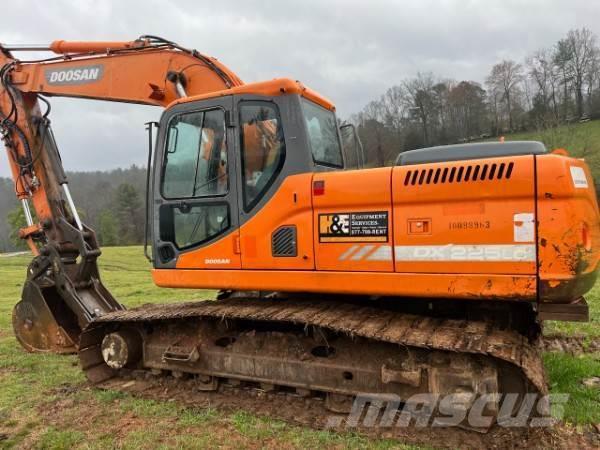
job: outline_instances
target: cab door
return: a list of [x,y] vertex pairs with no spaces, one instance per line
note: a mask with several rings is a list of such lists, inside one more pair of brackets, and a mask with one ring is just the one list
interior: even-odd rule
[[219,269],[232,269],[241,267],[239,251],[239,225],[236,174],[236,140],[231,121],[233,114],[233,104],[231,96],[217,99],[181,104],[166,112],[161,120],[159,140],[155,157],[153,214],[154,220],[154,263],[156,268]]
[[[239,202],[241,227],[240,232],[242,269],[305,270],[314,270],[311,187],[312,174],[308,166],[308,156],[300,138],[302,122],[298,118],[298,99],[292,97],[273,99],[250,97],[241,97],[237,103],[237,110],[240,150],[238,161],[240,165],[238,179],[240,190]],[[289,118],[284,123],[283,117]]]

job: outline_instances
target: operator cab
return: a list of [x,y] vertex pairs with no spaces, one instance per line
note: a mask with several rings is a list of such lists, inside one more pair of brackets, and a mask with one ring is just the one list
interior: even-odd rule
[[[181,254],[215,242],[226,234],[236,230],[256,214],[269,201],[285,179],[296,174],[359,168],[365,163],[360,142],[352,125],[339,127],[333,103],[293,80],[279,79],[267,82],[250,84],[211,94],[181,99],[167,109],[161,119],[154,159],[151,212],[153,216],[154,262],[156,268],[173,268]],[[229,258],[228,268],[240,268],[235,258]]]

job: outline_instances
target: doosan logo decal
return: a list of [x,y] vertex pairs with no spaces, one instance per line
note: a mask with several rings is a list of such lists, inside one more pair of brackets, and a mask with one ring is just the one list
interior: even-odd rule
[[206,258],[203,262],[207,265],[226,265],[231,263],[231,260],[228,258]]
[[53,85],[58,85],[81,84],[93,82],[100,80],[102,77],[104,69],[103,65],[92,65],[88,66],[84,66],[67,69],[62,69],[58,70],[54,69],[49,69],[45,71],[45,77],[48,84]]

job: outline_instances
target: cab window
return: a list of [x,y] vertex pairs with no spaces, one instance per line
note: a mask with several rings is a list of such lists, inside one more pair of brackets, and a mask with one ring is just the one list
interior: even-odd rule
[[226,137],[225,117],[223,109],[214,109],[182,114],[178,115],[171,119],[167,133],[167,142],[164,160],[162,187],[163,196],[168,199],[183,198],[191,198],[225,194],[228,189],[228,175]]
[[240,131],[244,209],[248,211],[256,205],[276,178],[283,164],[285,156],[285,144],[282,127],[277,108],[274,103],[258,101],[254,102],[240,102]]
[[181,250],[193,247],[208,241],[225,232],[230,227],[229,212],[228,204],[214,203],[212,204],[186,205],[188,204],[178,205],[168,204],[160,206],[160,237],[162,241],[166,241],[174,243],[177,248]]
[[310,144],[314,162],[321,165],[342,168],[343,166],[343,159],[337,129],[337,123],[334,113],[303,98],[302,101],[302,107],[305,119]]

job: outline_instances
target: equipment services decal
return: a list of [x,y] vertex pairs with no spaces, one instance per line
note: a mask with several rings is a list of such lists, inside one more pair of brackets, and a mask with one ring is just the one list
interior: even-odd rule
[[319,241],[323,243],[354,242],[388,242],[388,211],[376,211],[374,212],[333,213],[331,214],[319,214]]

